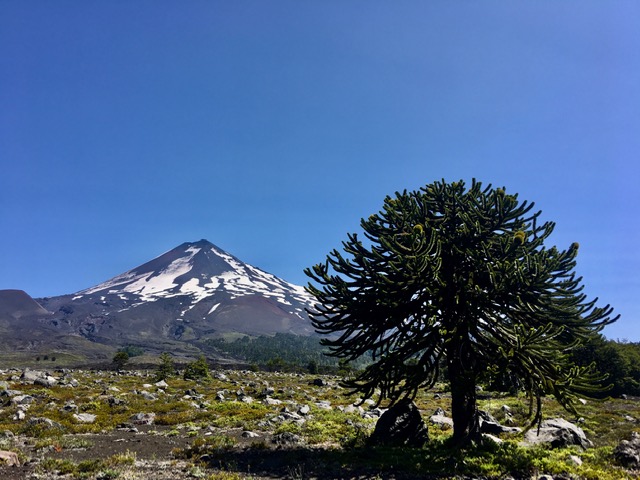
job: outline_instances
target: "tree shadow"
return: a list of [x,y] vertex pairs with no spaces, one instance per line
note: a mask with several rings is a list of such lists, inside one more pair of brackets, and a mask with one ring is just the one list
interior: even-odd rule
[[339,479],[357,480],[375,478],[406,480],[422,479],[431,480],[442,478],[446,471],[449,475],[456,470],[455,458],[442,451],[436,452],[422,449],[402,448],[372,448],[336,449],[301,447],[278,448],[274,449],[249,447],[244,449],[215,450],[203,455],[199,460],[209,467],[227,471],[276,478],[288,478],[295,479],[312,478],[320,480]]

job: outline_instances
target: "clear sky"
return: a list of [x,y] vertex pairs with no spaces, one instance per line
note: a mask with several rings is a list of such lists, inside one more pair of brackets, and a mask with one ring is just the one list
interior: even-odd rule
[[640,341],[640,246],[640,3],[636,1],[420,1],[330,0],[128,1],[0,0],[0,288],[21,288],[36,298],[71,293],[94,285],[145,262],[182,243],[205,238],[247,262],[296,284],[306,284],[303,268],[319,262],[351,232],[359,231],[359,219],[380,210],[385,195],[440,180],[480,179],[534,202],[544,218],[558,223],[552,239],[561,249],[579,241],[578,273],[583,274],[586,293],[614,306],[623,318],[604,332],[611,338]]

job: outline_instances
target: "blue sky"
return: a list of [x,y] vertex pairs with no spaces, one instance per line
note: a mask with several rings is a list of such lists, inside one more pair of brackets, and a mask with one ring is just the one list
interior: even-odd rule
[[576,240],[581,246],[577,264],[588,294],[614,306],[622,320],[604,330],[608,337],[640,341],[640,249],[640,165],[640,3],[633,1],[348,1],[44,1],[0,0],[0,288],[20,288],[37,297],[70,293],[95,285],[183,243],[205,238],[243,260],[294,283],[306,284],[303,268],[321,261],[353,231],[359,231],[359,219],[379,210],[385,195],[440,180],[480,179],[534,202],[545,220],[557,222],[552,241],[563,249]]

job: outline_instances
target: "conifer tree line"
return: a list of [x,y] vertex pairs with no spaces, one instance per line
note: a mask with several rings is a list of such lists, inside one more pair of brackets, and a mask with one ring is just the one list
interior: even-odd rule
[[480,434],[476,403],[476,388],[490,374],[507,376],[530,396],[532,424],[541,420],[542,397],[551,393],[570,412],[575,412],[578,396],[596,394],[603,379],[593,364],[577,364],[570,354],[597,337],[602,328],[616,320],[610,306],[600,306],[582,293],[582,280],[574,273],[579,246],[575,242],[563,250],[547,244],[555,223],[540,220],[541,212],[532,210],[535,204],[519,200],[517,195],[473,181],[468,189],[464,181],[448,183],[443,180],[414,191],[405,191],[385,198],[381,211],[361,220],[362,237],[357,233],[349,233],[341,248],[330,252],[325,261],[305,270],[311,281],[307,287],[318,303],[309,312],[317,332],[328,335],[323,341],[333,356],[349,361],[371,354],[374,362],[345,384],[368,399],[380,391],[379,400],[397,401],[414,397],[419,389],[432,387],[440,377],[440,367],[444,364],[451,391],[455,443],[464,444],[476,440]]

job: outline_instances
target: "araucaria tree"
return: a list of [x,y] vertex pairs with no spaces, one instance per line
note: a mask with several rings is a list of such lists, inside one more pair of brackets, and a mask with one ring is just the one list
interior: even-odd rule
[[461,446],[480,437],[475,387],[491,373],[507,373],[530,397],[532,425],[541,418],[541,397],[550,393],[572,413],[579,395],[593,393],[598,376],[591,367],[577,367],[570,362],[568,353],[614,320],[610,306],[599,307],[582,293],[581,279],[574,272],[579,245],[575,243],[565,250],[545,246],[555,223],[538,221],[541,212],[532,213],[534,203],[520,202],[517,196],[474,180],[468,189],[464,182],[436,182],[417,190],[386,197],[381,211],[361,221],[364,239],[353,232],[343,244],[343,252],[334,249],[324,262],[304,271],[312,279],[307,288],[318,302],[310,313],[316,331],[328,335],[323,341],[333,356],[349,361],[371,354],[374,362],[345,384],[368,399],[380,389],[380,398],[395,402],[403,398],[414,398],[419,389],[432,387],[439,376],[440,367],[444,364],[452,395],[453,441]]

